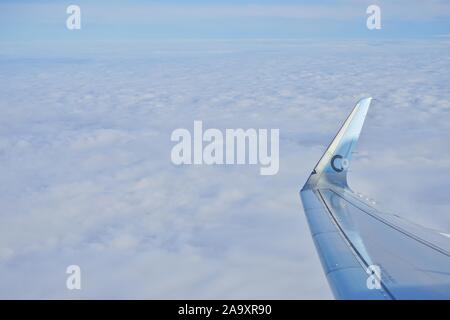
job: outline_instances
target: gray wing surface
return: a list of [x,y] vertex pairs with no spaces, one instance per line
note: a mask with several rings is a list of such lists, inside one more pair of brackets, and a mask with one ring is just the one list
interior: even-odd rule
[[352,152],[357,142],[372,99],[368,98],[359,101],[318,163],[300,192],[301,198],[312,236],[326,276],[335,297],[339,299],[450,299],[450,235],[426,228],[408,221],[396,215],[381,212],[373,201],[353,192],[347,185],[347,171],[350,163]]

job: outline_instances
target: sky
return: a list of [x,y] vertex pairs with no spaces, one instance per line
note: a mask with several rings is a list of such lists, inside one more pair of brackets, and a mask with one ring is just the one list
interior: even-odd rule
[[[374,38],[415,38],[448,35],[450,24],[450,2],[446,0],[399,0],[389,1],[367,0],[349,0],[333,1],[329,0],[309,1],[235,1],[141,1],[137,0],[127,1],[125,6],[122,1],[92,1],[82,0],[73,2],[65,1],[39,1],[26,0],[22,1],[4,0],[1,4],[0,39],[11,41],[66,40],[83,42],[88,41],[129,39],[161,39],[224,38],[228,39],[271,38],[357,38],[365,37]],[[82,31],[69,34],[65,29],[66,9],[69,4],[78,4],[82,10]],[[383,32],[371,32],[366,27],[367,7],[373,4],[379,5],[382,11]]]
[[[423,225],[450,233],[449,201],[450,155],[448,144],[450,137],[450,94],[449,89],[450,35],[448,1],[398,1],[379,2],[382,9],[382,30],[367,31],[364,1],[330,1],[194,2],[156,1],[150,5],[135,0],[125,7],[118,2],[79,2],[82,12],[82,30],[70,31],[65,28],[65,8],[69,3],[57,1],[1,1],[0,8],[0,178],[0,298],[192,298],[242,298],[333,299],[306,223],[298,191],[356,101],[368,95],[377,98],[368,114],[348,180],[352,188],[377,200],[381,207]],[[194,120],[202,120],[206,128],[280,128],[280,170],[276,176],[260,176],[258,166],[174,166],[170,160],[171,132],[178,128],[192,129]],[[82,271],[82,290],[66,290],[66,266],[78,264]]]

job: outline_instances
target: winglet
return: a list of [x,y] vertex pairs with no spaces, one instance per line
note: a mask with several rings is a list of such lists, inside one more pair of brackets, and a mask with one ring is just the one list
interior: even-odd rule
[[353,149],[354,149],[359,138],[360,133],[372,99],[370,96],[359,101],[345,121],[335,137],[332,141],[312,172],[303,189],[313,188],[320,183],[330,183],[344,188],[348,188],[347,181],[347,172],[349,167]]

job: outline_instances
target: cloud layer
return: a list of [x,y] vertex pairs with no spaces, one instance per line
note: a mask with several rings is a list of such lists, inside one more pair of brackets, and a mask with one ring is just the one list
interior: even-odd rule
[[[448,40],[389,42],[339,41],[332,42],[302,41],[187,41],[103,46],[102,50],[88,49],[75,55],[66,53],[51,57],[20,49],[21,58],[3,54],[0,65],[0,107],[2,111],[0,142],[0,298],[331,298],[302,210],[298,190],[343,120],[359,98],[370,95],[379,99],[370,111],[352,167],[350,182],[354,189],[373,196],[386,207],[408,218],[446,232],[450,232],[449,201],[450,154],[448,150],[450,100],[448,66],[450,58]],[[280,128],[280,170],[277,176],[259,176],[258,166],[175,166],[170,162],[171,132],[178,127],[192,129],[193,120],[202,120],[207,128]],[[82,269],[82,291],[67,291],[65,267],[77,263]]]

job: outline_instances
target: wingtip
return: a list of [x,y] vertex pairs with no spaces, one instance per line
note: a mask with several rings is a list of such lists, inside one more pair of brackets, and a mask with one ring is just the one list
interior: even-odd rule
[[370,106],[372,101],[377,100],[370,96],[368,97],[363,98],[358,101],[357,105],[367,105],[368,108]]
[[347,187],[347,174],[352,152],[357,142],[366,116],[370,105],[373,99],[372,97],[367,97],[359,100],[331,143],[314,169],[306,183],[304,188],[309,188],[316,185],[321,181],[325,181],[332,184]]

